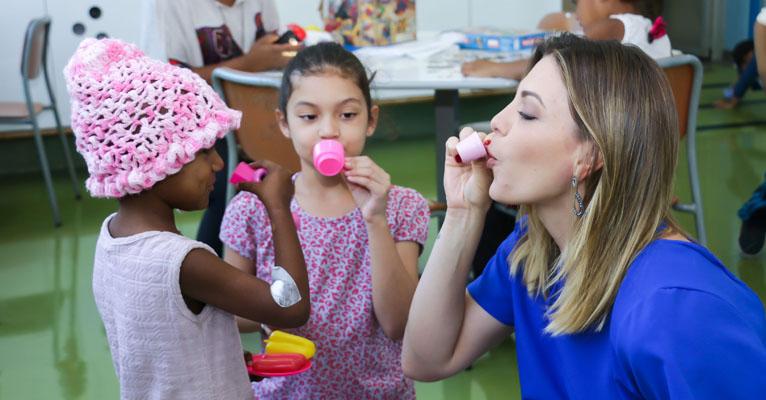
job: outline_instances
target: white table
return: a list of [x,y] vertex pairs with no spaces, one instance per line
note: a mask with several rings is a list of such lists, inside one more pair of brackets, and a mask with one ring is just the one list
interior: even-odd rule
[[[413,93],[423,94],[433,92],[435,119],[436,173],[437,200],[445,201],[443,182],[445,151],[445,143],[448,138],[456,134],[460,125],[459,116],[459,91],[464,90],[495,90],[502,89],[513,90],[518,85],[518,81],[495,78],[466,78],[460,72],[460,58],[455,56],[457,51],[452,48],[437,54],[430,54],[426,57],[414,57],[388,54],[381,56],[364,55],[360,57],[367,68],[376,74],[370,87],[376,100],[389,100],[396,97],[412,97]],[[229,80],[244,84],[254,84],[278,87],[282,76],[281,72],[274,71],[257,73],[250,73],[232,70],[227,68],[218,68],[215,73]]]
[[459,90],[482,90],[515,89],[519,83],[514,80],[491,78],[474,78],[464,77],[460,71],[460,65],[449,60],[439,65],[405,57],[400,57],[396,59],[379,62],[364,60],[367,67],[376,73],[372,84],[372,88],[376,95],[376,99],[389,98],[391,93],[395,91],[422,90],[433,91],[435,121],[436,171],[437,201],[445,202],[443,183],[445,152],[445,143],[449,137],[457,133],[460,125],[459,112]]

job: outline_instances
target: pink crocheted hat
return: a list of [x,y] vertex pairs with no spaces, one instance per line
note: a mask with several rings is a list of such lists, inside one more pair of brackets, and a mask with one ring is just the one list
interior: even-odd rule
[[199,150],[209,148],[228,131],[239,127],[241,112],[229,109],[205,81],[194,72],[146,57],[136,46],[114,39],[84,39],[64,70],[67,87],[71,100],[71,125],[75,134],[77,151],[84,157],[90,175],[85,184],[92,196],[117,198],[149,189],[156,183],[177,172],[186,164],[192,161]]

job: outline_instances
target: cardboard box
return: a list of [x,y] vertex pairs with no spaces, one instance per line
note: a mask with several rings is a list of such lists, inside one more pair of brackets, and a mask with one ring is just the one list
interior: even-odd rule
[[377,46],[404,42],[416,39],[415,0],[323,0],[321,5],[322,15],[326,31],[331,33],[339,43],[355,47],[376,45]]

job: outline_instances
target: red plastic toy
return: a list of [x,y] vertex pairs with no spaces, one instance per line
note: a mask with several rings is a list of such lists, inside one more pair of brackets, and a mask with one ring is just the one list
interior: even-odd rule
[[258,380],[259,377],[277,377],[293,375],[304,372],[312,366],[311,361],[301,354],[294,353],[278,354],[261,354],[253,355],[249,352],[245,352],[245,362],[251,381]]
[[300,26],[296,24],[287,24],[287,30],[277,39],[276,44],[285,44],[290,43],[291,39],[296,44],[304,41],[306,35],[306,31]]

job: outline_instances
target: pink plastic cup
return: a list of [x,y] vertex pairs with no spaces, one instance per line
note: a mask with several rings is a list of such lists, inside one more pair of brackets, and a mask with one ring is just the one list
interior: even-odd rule
[[313,149],[313,160],[315,168],[323,175],[328,176],[335,176],[341,172],[345,163],[345,159],[343,146],[338,140],[326,139],[317,143]]
[[251,168],[248,164],[244,162],[240,162],[235,169],[230,179],[231,184],[237,184],[243,182],[260,182],[267,173],[267,170],[264,168],[259,168],[255,169]]
[[479,135],[479,133],[475,132],[458,143],[456,147],[458,155],[456,158],[458,162],[465,163],[477,160],[486,157],[487,155],[486,149]]

